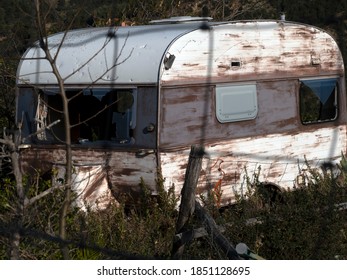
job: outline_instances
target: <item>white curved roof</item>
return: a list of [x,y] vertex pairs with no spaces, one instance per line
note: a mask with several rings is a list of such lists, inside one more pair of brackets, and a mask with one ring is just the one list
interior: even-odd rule
[[161,85],[182,85],[204,83],[208,82],[215,83],[223,83],[252,80],[269,79],[268,80],[298,77],[302,78],[324,76],[342,76],[344,72],[344,66],[343,59],[337,44],[331,35],[321,29],[309,25],[286,21],[239,21],[219,24],[212,27],[213,33],[198,29],[178,38],[168,47],[167,52],[176,56],[171,68],[162,72],[160,79]]
[[[64,33],[59,33],[48,37],[48,43],[53,57],[57,54],[56,64],[60,74],[64,80],[65,84],[90,84],[94,83],[103,84],[150,84],[157,83],[161,61],[166,49],[175,38],[192,30],[199,28],[202,22],[192,22],[190,23],[123,27],[101,28],[89,28],[69,31],[64,39]],[[45,57],[37,42],[33,47],[27,50],[20,62],[17,74],[17,84],[44,84],[56,84],[56,78],[52,73],[52,69]]]
[[[207,69],[215,82],[221,82],[254,79],[254,77],[273,78],[277,77],[306,76],[341,74],[344,69],[341,55],[334,39],[323,30],[307,25],[283,21],[252,21],[221,23],[207,23],[212,27],[213,33],[207,32],[202,28],[202,21],[192,21],[173,24],[169,22],[183,22],[184,18],[176,18],[172,21],[158,21],[158,25],[104,28],[92,28],[69,31],[64,39],[64,33],[53,35],[48,40],[52,55],[57,55],[56,66],[66,85],[79,85],[108,84],[126,85],[157,84],[160,77],[162,85],[198,83],[206,79]],[[57,82],[52,69],[37,44],[25,53],[19,65],[17,76],[17,84],[32,84],[51,85]],[[165,53],[174,55],[175,59],[171,68],[162,72],[162,63]]]

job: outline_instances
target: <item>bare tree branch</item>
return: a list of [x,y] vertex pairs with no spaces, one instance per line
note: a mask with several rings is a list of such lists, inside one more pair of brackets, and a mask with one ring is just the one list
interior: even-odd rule
[[[111,40],[112,38],[109,36],[107,36],[104,43],[100,48],[100,49],[95,52],[94,55],[93,55],[79,67],[64,78],[64,80],[66,80],[68,79],[79,71],[84,67],[98,55],[108,44]],[[94,83],[98,80],[94,81],[92,82]],[[106,70],[105,72],[107,72]]]
[[60,121],[62,120],[58,119],[47,126],[31,134],[24,138],[23,138],[22,142],[26,142],[24,141],[27,140],[28,138],[32,138],[31,137],[41,133],[52,128],[55,125],[59,123],[60,123]]
[[[40,0],[35,0],[35,6],[39,32],[40,38],[40,46],[44,52],[46,57],[52,68],[53,74],[57,78],[59,90],[59,93],[62,99],[64,116],[65,134],[66,158],[66,175],[65,173],[67,187],[65,189],[65,199],[62,206],[60,218],[59,223],[59,235],[62,240],[66,239],[66,217],[70,206],[71,196],[72,170],[72,154],[71,141],[70,120],[69,115],[68,100],[66,96],[65,91],[64,81],[60,74],[54,59],[49,51],[47,37],[42,37],[46,33],[41,29],[43,28],[41,19]],[[68,249],[65,245],[61,248],[64,259],[69,259],[69,254]]]
[[53,186],[50,188],[29,199],[26,199],[24,202],[24,206],[27,207],[31,205],[37,201],[50,194],[56,190],[63,189],[67,186],[65,185],[56,185],[58,186]]
[[113,102],[110,104],[109,104],[99,111],[90,117],[75,124],[71,124],[71,126],[69,127],[73,128],[85,123],[93,119],[103,112],[111,107],[121,100],[122,99],[117,99],[117,100]]
[[79,11],[75,14],[73,18],[70,22],[68,27],[64,33],[62,40],[61,40],[54,58],[53,61],[55,63],[60,51],[63,44],[67,35],[69,30],[71,30],[72,26],[73,23],[79,14],[81,10],[80,8]]

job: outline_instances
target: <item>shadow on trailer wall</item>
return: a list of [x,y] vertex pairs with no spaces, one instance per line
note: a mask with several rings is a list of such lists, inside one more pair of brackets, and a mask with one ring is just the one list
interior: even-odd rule
[[[159,172],[164,179],[166,189],[174,185],[178,196],[183,185],[190,147],[203,142],[206,151],[197,188],[197,195],[205,195],[218,185],[223,195],[219,202],[221,206],[232,203],[236,193],[243,195],[248,181],[256,179],[265,185],[292,188],[297,185],[306,168],[306,162],[316,169],[326,162],[336,163],[346,151],[346,113],[345,76],[342,56],[334,39],[323,30],[309,25],[284,21],[256,21],[214,22],[199,18],[184,19],[171,24],[171,20],[145,26],[120,27],[116,29],[102,28],[75,30],[50,36],[48,42],[63,80],[67,95],[70,99],[70,113],[74,171],[75,177],[74,188],[80,195],[80,204],[104,205],[124,194],[134,197],[139,194],[140,177],[149,186],[153,195],[157,195],[156,182]],[[49,129],[49,125],[63,118],[57,80],[37,43],[24,54],[18,68],[17,119],[23,123],[22,132],[24,138],[31,135],[25,143],[27,148],[21,151],[22,167],[27,173],[35,169],[46,173],[57,168],[59,176],[64,176],[65,153],[63,121]]]

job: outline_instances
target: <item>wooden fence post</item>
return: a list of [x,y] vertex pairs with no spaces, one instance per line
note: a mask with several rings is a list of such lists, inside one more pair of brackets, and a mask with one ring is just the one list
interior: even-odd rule
[[[200,146],[192,146],[191,149],[185,176],[185,179],[183,187],[181,191],[181,201],[179,209],[179,213],[178,218],[176,224],[176,235],[182,232],[185,225],[195,210],[195,192],[199,177],[202,165],[202,160],[204,153],[204,148]],[[174,242],[173,247],[172,256],[175,260],[181,258],[184,248],[184,244],[189,240],[183,240],[181,239],[176,242]]]
[[235,260],[239,260],[241,259],[239,255],[233,246],[222,234],[219,230],[217,225],[214,220],[204,209],[197,200],[195,203],[195,210],[197,215],[203,223],[206,230],[213,240],[221,249],[226,255],[229,259]]
[[176,225],[176,233],[180,232],[190,217],[194,213],[195,207],[195,198],[196,188],[198,181],[202,165],[202,159],[204,152],[204,148],[197,146],[192,146],[190,154],[186,171],[184,184],[181,193],[181,202],[180,206],[178,219]]
[[210,217],[196,199],[196,189],[202,165],[202,160],[204,153],[204,148],[200,146],[192,146],[186,171],[184,184],[181,193],[181,201],[178,218],[176,224],[176,236],[180,234],[181,238],[173,241],[172,258],[175,259],[180,259],[183,254],[185,244],[194,238],[194,231],[184,232],[184,227],[195,211],[202,222],[207,232],[226,255],[230,259],[241,259],[240,257],[234,248],[229,242],[221,233],[212,217]]

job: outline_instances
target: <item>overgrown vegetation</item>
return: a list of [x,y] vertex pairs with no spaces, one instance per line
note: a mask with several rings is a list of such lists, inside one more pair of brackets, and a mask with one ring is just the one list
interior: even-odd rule
[[[339,166],[326,170],[322,173],[308,167],[307,175],[304,179],[303,184],[292,191],[282,191],[280,200],[270,202],[267,198],[257,192],[246,199],[240,198],[239,203],[225,212],[222,217],[226,224],[227,235],[235,242],[244,242],[258,254],[269,259],[347,259],[347,213],[345,209],[347,200],[346,162],[345,158]],[[336,171],[341,174],[336,177]]]
[[[21,238],[19,255],[23,259],[62,259],[61,245],[67,245],[71,257],[75,259],[170,258],[177,216],[177,200],[172,191],[164,192],[162,181],[158,182],[159,193],[157,197],[151,197],[144,181],[139,182],[143,190],[141,203],[131,208],[127,207],[125,200],[102,211],[79,212],[77,208],[69,211],[67,218],[67,236],[63,240],[59,238],[59,217],[65,196],[61,189],[57,189],[23,209],[18,218],[19,200],[11,168],[2,160],[0,183],[0,259],[9,259],[12,234],[19,229]],[[337,167],[339,176],[328,167],[322,174],[309,167],[302,185],[293,191],[282,191],[280,200],[270,200],[266,193],[260,191],[262,186],[255,176],[248,180],[248,194],[238,198],[234,206],[222,211],[214,205],[215,199],[205,201],[205,206],[220,226],[224,228],[224,234],[234,245],[243,241],[255,252],[267,259],[347,259],[347,211],[341,208],[347,200],[347,179],[346,160]],[[98,1],[97,8],[94,1],[67,0],[63,1],[42,1],[45,18],[44,27],[48,34],[71,28],[85,27],[89,24],[98,26],[147,23],[153,19],[184,15],[197,16],[210,16],[217,20],[265,18],[278,18],[279,12],[286,12],[287,19],[317,25],[330,31],[337,40],[343,53],[346,54],[346,3],[342,1],[333,6],[330,1],[307,1],[299,4],[292,1],[253,0],[241,1],[237,0],[223,1],[168,1],[159,0],[145,1]],[[15,74],[20,55],[38,38],[31,1],[5,1],[0,10],[0,24],[0,128],[14,128],[14,118]],[[226,257],[209,237],[205,236],[191,241],[185,248],[183,259],[222,259]],[[33,178],[24,178],[25,196],[29,199],[52,188],[51,181],[38,176]],[[202,227],[201,222],[193,217],[189,225],[190,229]]]
[[[142,180],[140,184],[143,190],[142,202],[130,208],[123,202],[118,205],[112,205],[105,210],[81,212],[77,209],[70,211],[67,221],[68,235],[66,241],[59,239],[57,233],[59,229],[59,212],[65,195],[61,190],[57,190],[26,209],[23,225],[21,229],[22,238],[20,248],[20,256],[24,259],[61,259],[62,257],[59,247],[63,241],[69,245],[70,254],[73,259],[155,258],[170,258],[171,240],[174,236],[177,200],[174,196],[173,191],[164,191],[162,182],[158,181],[159,192],[157,197],[150,196],[149,191],[145,183]],[[16,193],[14,183],[11,178],[4,178],[1,183],[0,194],[0,259],[7,259],[10,246],[9,240],[13,231],[12,225],[16,212],[13,206],[17,203]],[[51,181],[37,177],[33,180],[26,180],[26,184],[32,195],[51,187]]]
[[[282,191],[280,200],[272,200],[262,192],[258,192],[261,186],[255,173],[248,182],[248,191],[246,195],[237,199],[237,203],[221,211],[216,207],[214,199],[205,201],[205,206],[216,221],[224,230],[223,234],[232,244],[245,243],[255,252],[266,259],[347,259],[347,210],[345,209],[347,200],[347,163],[344,159],[340,165],[322,172],[309,168],[301,186],[291,191]],[[102,211],[81,212],[76,209],[68,214],[68,235],[66,240],[72,259],[144,259],[149,258],[170,259],[172,246],[174,240],[178,198],[174,196],[173,190],[164,191],[162,181],[158,181],[159,193],[157,197],[151,197],[144,181],[139,182],[143,190],[142,202],[130,208],[122,202],[118,205],[113,205]],[[22,259],[62,259],[59,247],[62,241],[57,237],[59,212],[64,194],[58,190],[35,203],[25,211],[22,232],[23,237],[20,247],[20,254]],[[10,178],[4,178],[1,183],[0,198],[0,259],[7,259],[10,245],[9,241],[13,216],[13,206],[16,202],[14,185]],[[183,259],[225,259],[226,257],[208,235],[190,241],[185,248]],[[37,192],[51,187],[51,182],[38,177],[33,180],[25,180],[33,196]],[[193,217],[189,224],[190,229],[202,228],[200,221]]]

